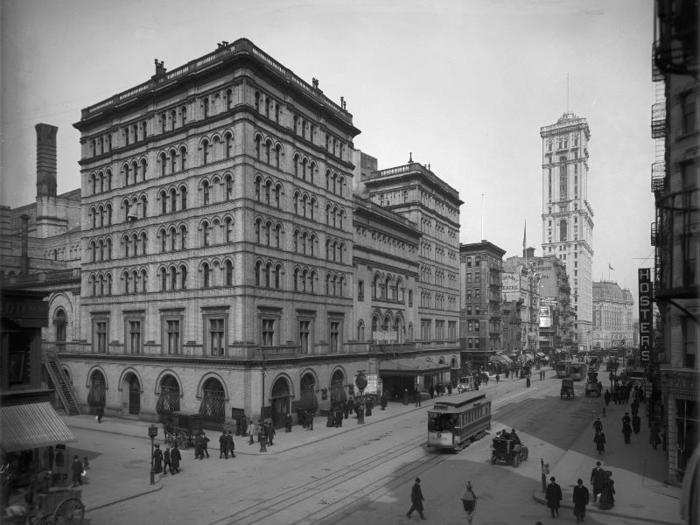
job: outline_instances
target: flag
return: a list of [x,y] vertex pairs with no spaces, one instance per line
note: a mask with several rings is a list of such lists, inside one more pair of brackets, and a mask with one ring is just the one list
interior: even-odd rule
[[609,270],[614,271],[614,269],[609,262]]

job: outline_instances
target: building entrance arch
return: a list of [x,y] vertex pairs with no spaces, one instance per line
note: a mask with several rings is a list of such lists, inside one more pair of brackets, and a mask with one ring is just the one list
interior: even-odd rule
[[96,413],[99,408],[104,409],[106,402],[106,379],[100,370],[94,370],[90,376],[90,387],[87,398],[87,402],[91,413]]
[[128,413],[132,415],[137,415],[140,413],[141,387],[140,383],[136,375],[132,373],[128,373],[124,378],[121,390],[122,390],[122,406],[126,406],[128,409]]
[[163,376],[160,382],[160,392],[156,406],[156,412],[160,415],[169,414],[180,410],[180,396],[181,398],[179,384],[175,377],[169,374]]
[[286,415],[291,412],[291,391],[289,381],[284,377],[278,377],[273,384],[270,397],[271,415],[275,428],[280,428],[285,425]]
[[314,376],[311,372],[307,372],[301,377],[300,386],[300,398],[299,409],[316,411],[318,407],[318,401],[316,395],[316,380]]
[[225,404],[226,398],[223,384],[217,378],[211,377],[207,379],[202,387],[202,401],[200,405],[199,413],[202,418],[202,424],[208,428],[219,428],[223,425],[225,417]]
[[339,369],[334,371],[331,378],[330,390],[331,406],[335,403],[341,403],[346,400],[345,385],[345,376],[342,370]]

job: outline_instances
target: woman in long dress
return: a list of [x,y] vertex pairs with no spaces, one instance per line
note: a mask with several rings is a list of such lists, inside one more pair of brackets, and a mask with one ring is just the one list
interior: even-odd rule
[[465,491],[461,497],[464,509],[466,511],[468,523],[472,523],[477,497],[473,491],[471,484],[468,480],[465,484]]

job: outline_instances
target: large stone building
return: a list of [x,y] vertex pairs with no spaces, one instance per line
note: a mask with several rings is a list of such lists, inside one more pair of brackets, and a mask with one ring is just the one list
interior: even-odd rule
[[539,341],[540,351],[547,353],[555,352],[559,350],[570,350],[574,339],[574,314],[570,299],[570,287],[565,265],[561,259],[553,256],[534,257],[534,268],[539,277]]
[[[661,424],[667,437],[668,481],[678,482],[685,476],[690,459],[698,444],[698,393],[700,389],[700,361],[698,357],[698,319],[700,315],[700,237],[698,121],[697,110],[700,91],[698,80],[698,1],[656,0],[652,73],[657,99],[652,108],[651,131],[656,143],[657,158],[651,169],[651,183],[655,198],[656,219],[651,228],[651,241],[655,248],[655,276],[654,299],[659,311],[658,336],[647,367],[652,381],[651,404],[651,421]],[[685,503],[697,510],[697,487],[700,482],[700,468],[693,473],[696,499]]]
[[634,303],[631,293],[628,289],[623,289],[615,282],[602,281],[593,283],[593,326],[590,339],[592,348],[609,348],[626,346],[631,348],[633,343],[633,309]]
[[[532,354],[539,351],[539,341],[540,275],[536,270],[536,259],[534,255],[534,248],[529,247],[523,250],[523,257],[513,256],[506,259],[503,264],[502,285],[502,300],[510,317],[519,312],[519,321],[520,333],[519,342],[512,333],[508,338],[509,341],[518,342],[518,346],[506,349],[511,353],[517,354],[525,352]],[[509,324],[511,331],[514,324],[513,319],[509,318]]]
[[504,348],[502,337],[503,328],[501,307],[502,301],[502,278],[504,250],[488,241],[484,241],[460,245],[460,336],[463,360],[485,365],[490,357]]
[[592,243],[593,213],[588,194],[589,160],[588,144],[590,133],[587,121],[571,113],[566,113],[555,123],[541,128],[542,146],[542,222],[543,255],[557,257],[565,263],[572,291],[572,302],[576,318],[574,325],[579,345],[585,346],[592,321],[592,278],[591,274],[593,251]]
[[[308,403],[321,409],[351,393],[359,370],[393,388],[424,388],[449,379],[450,369],[459,369],[457,289],[459,195],[418,162],[368,174],[366,198],[354,196],[353,138],[358,132],[342,100],[339,106],[324,95],[315,79],[310,85],[244,38],[168,72],[157,60],[155,74],[144,83],[84,109],[75,127],[81,131],[81,189],[69,194],[74,204],[63,231],[60,220],[39,229],[49,240],[37,244],[53,257],[53,246],[75,248],[66,252],[73,280],[56,292],[74,289],[74,302],[65,322],[43,336],[47,350],[58,350],[64,373],[72,381],[78,401],[91,410],[102,405],[108,413],[153,418],[168,411],[199,412],[207,423],[216,425],[243,412],[249,415],[270,414],[279,424],[288,411]],[[55,197],[55,181],[38,170],[39,206]],[[400,193],[401,202],[389,207],[384,200]],[[3,210],[9,225],[17,210]]]

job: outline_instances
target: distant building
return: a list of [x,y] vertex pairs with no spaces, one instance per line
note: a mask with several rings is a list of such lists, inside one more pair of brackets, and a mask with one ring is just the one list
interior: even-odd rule
[[540,350],[548,354],[553,350],[561,350],[570,349],[575,338],[574,325],[574,313],[570,300],[570,287],[565,265],[561,259],[553,256],[534,257],[534,268],[540,279],[539,291],[540,295],[539,318],[539,332]]
[[578,344],[587,345],[586,337],[591,328],[592,318],[592,279],[591,274],[593,251],[592,243],[593,221],[593,210],[589,201],[589,159],[588,144],[590,133],[586,119],[566,112],[556,123],[541,128],[542,146],[542,223],[543,255],[557,257],[565,263],[572,291],[572,303],[576,318],[574,325]]
[[516,353],[526,352],[531,353],[539,351],[539,328],[540,276],[537,270],[534,248],[526,248],[522,257],[514,256],[505,259],[503,265],[502,284],[502,300],[513,304],[513,309],[519,308],[520,314],[520,339],[518,347],[512,350]]
[[460,245],[460,269],[459,273],[460,305],[460,338],[462,349],[463,362],[468,360],[480,364],[485,364],[490,356],[504,349],[501,338],[502,330],[502,321],[501,304],[503,257],[506,251],[486,240],[479,242]]
[[602,281],[593,283],[593,327],[590,340],[592,348],[610,348],[624,346],[632,348],[634,339],[633,330],[633,317],[634,303],[631,293],[628,289],[623,289],[615,282]]

